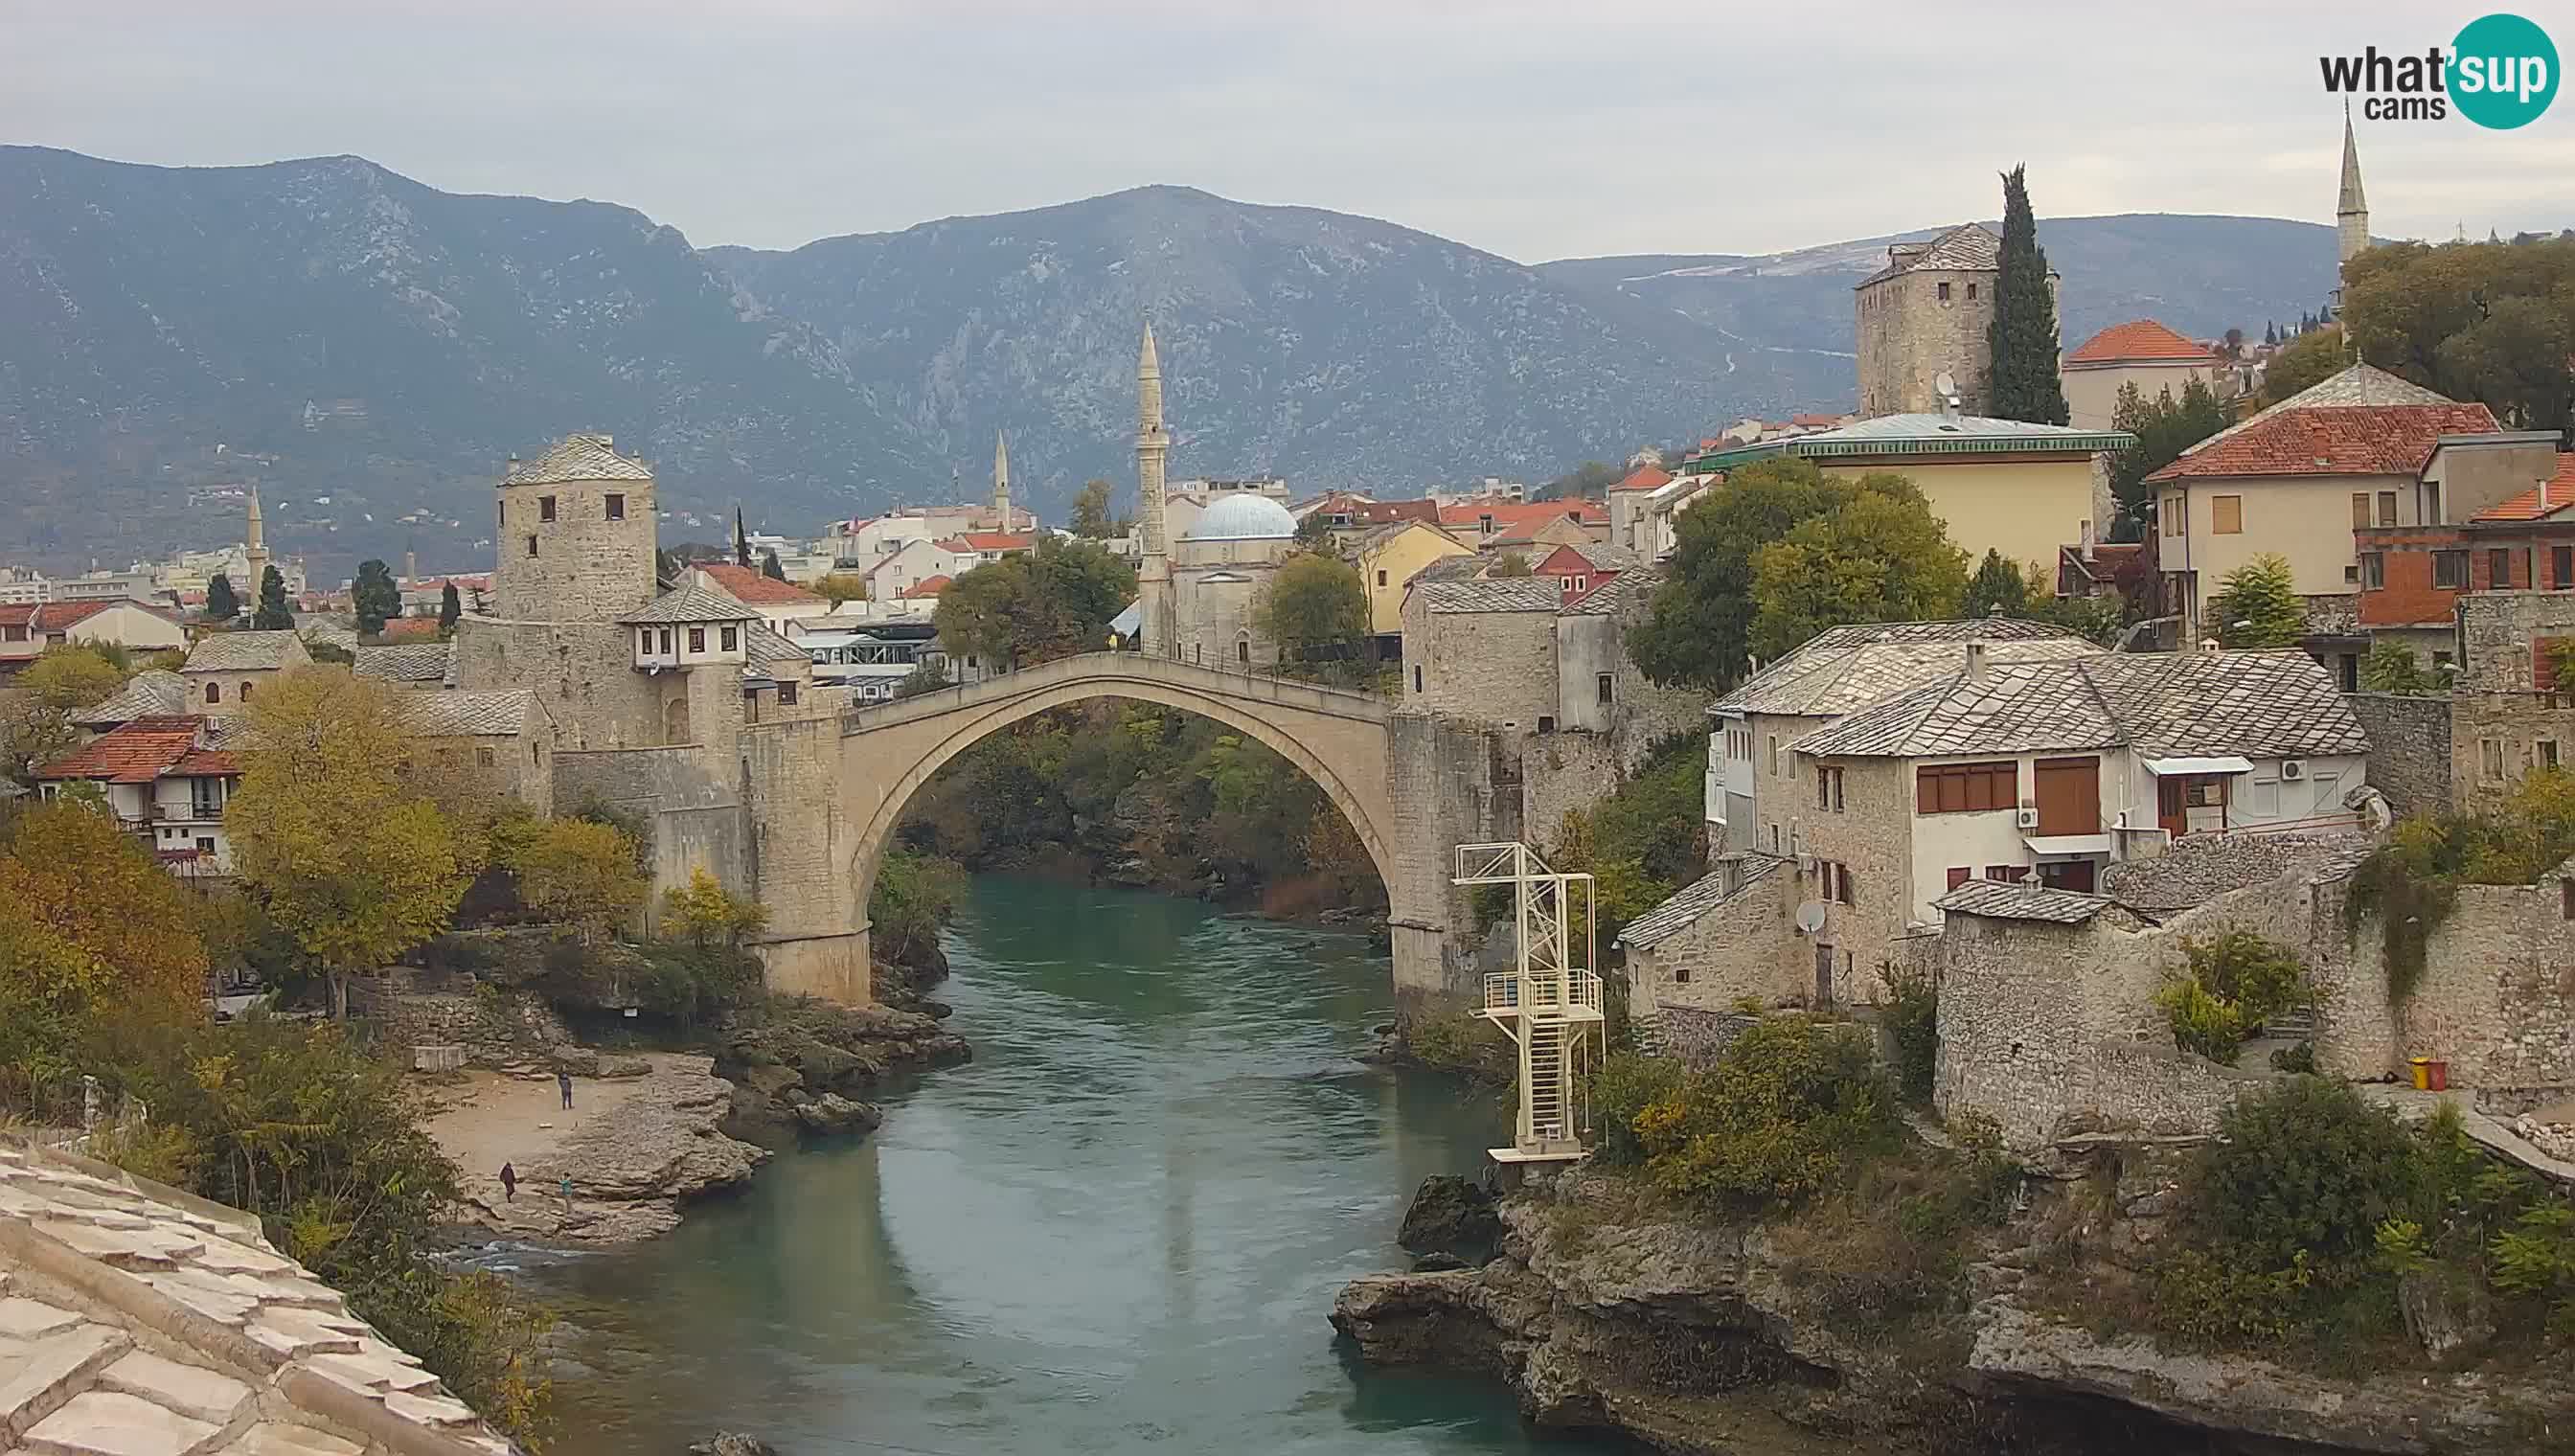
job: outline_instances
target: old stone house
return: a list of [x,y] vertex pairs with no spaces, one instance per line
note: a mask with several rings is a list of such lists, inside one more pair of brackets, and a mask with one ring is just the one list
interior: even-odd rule
[[[1864,419],[1903,413],[1937,413],[1951,406],[1971,415],[1987,407],[1991,390],[1990,330],[1999,278],[2000,238],[1982,226],[1972,223],[1955,226],[1929,240],[1891,244],[1886,265],[1856,286],[1853,301],[1859,414]],[[1954,397],[1943,397],[1936,384],[1945,373],[1954,387]],[[2047,282],[2053,298],[2060,280],[2052,271]]]
[[165,866],[182,875],[230,875],[233,871],[231,844],[223,823],[224,810],[243,770],[237,753],[221,746],[214,721],[203,715],[140,717],[116,727],[35,770],[39,792],[49,800],[74,782],[95,785],[122,829],[137,835]]
[[517,799],[542,817],[553,813],[552,776],[555,732],[553,716],[535,693],[525,690],[451,691],[423,695],[406,704],[405,727],[417,741],[415,751],[432,767],[478,799]]
[[241,712],[259,690],[292,669],[311,665],[312,659],[300,636],[294,631],[234,631],[208,634],[197,641],[179,670],[191,711],[217,717]]

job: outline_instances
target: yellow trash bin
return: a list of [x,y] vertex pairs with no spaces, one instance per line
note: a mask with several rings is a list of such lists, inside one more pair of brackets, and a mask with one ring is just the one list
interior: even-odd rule
[[2431,1090],[2430,1058],[2417,1056],[2409,1059],[2413,1087],[2418,1090]]

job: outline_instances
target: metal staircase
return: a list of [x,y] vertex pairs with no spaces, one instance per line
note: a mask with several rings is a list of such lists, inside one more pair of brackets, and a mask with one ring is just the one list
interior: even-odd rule
[[[1581,1137],[1589,1129],[1585,1079],[1602,1031],[1601,983],[1596,973],[1591,875],[1554,873],[1524,844],[1513,841],[1459,845],[1453,884],[1509,884],[1513,886],[1518,955],[1514,971],[1484,976],[1482,1015],[1509,1033],[1518,1051],[1518,1110],[1513,1147],[1488,1150],[1498,1162],[1572,1160],[1588,1153]],[[1584,926],[1583,953],[1578,963],[1571,953],[1569,925],[1577,912]],[[1571,898],[1578,883],[1581,900],[1578,911]]]

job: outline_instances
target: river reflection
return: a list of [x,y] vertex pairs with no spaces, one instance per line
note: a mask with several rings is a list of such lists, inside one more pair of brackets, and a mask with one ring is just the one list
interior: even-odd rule
[[1390,1004],[1386,967],[1357,937],[1216,916],[1194,900],[993,876],[978,880],[948,942],[955,975],[941,990],[978,1057],[890,1099],[888,1123],[870,1138],[778,1158],[745,1195],[694,1211],[683,1229],[652,1246],[546,1270],[600,1337],[596,1372],[563,1387],[563,1453],[672,1453],[719,1427],[760,1434],[787,1452],[1487,1452],[1607,1449],[1529,1437],[1495,1386],[1346,1368],[1323,1317],[1344,1279],[1397,1261],[1390,1239],[1409,1193],[1427,1173],[1471,1170],[1507,1127],[1503,1106],[1430,1078],[1368,1070],[1351,1059]]

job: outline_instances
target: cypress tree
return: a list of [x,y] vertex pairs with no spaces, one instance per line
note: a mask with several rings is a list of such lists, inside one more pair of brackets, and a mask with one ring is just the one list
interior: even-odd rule
[[217,572],[209,582],[204,613],[207,619],[214,622],[229,623],[240,615],[241,607],[228,575]]
[[775,550],[764,553],[761,570],[764,577],[784,583],[787,579],[782,564]]
[[461,618],[461,600],[459,590],[452,580],[444,585],[439,616],[440,629],[443,634],[452,633]]
[[281,572],[274,565],[265,570],[259,590],[257,605],[250,625],[254,631],[285,631],[294,629]]
[[737,512],[735,552],[737,565],[747,569],[754,565],[744,523],[742,509],[738,503]]
[[2061,426],[2068,422],[2069,412],[2059,377],[2059,339],[2045,256],[2036,241],[2034,217],[2025,189],[2025,166],[2003,174],[2005,205],[1994,316],[1988,339],[1992,383],[1989,413],[1998,418]]
[[401,592],[386,563],[380,559],[370,559],[361,563],[353,583],[352,594],[354,612],[361,635],[374,636],[381,633],[387,621],[399,615],[401,610]]

